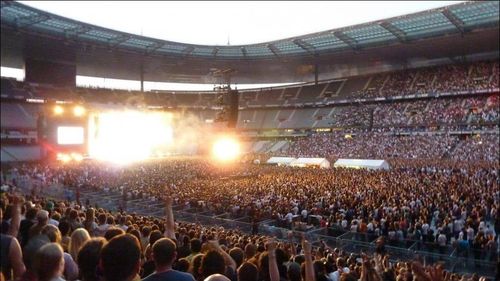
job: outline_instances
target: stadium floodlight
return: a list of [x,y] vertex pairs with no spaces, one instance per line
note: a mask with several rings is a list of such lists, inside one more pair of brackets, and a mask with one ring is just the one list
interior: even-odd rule
[[64,108],[62,106],[58,105],[56,105],[55,107],[54,105],[53,111],[55,115],[62,115],[64,112]]
[[78,105],[73,108],[73,113],[76,117],[80,117],[83,116],[86,112],[85,108],[82,106]]

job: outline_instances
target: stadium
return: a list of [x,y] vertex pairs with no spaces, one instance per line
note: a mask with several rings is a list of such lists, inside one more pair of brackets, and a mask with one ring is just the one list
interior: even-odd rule
[[16,1],[1,1],[1,222],[1,280],[72,280],[109,281],[120,280],[213,281],[466,280],[500,280],[500,172],[499,5],[498,1],[458,1],[385,18],[282,37],[252,43],[204,44],[166,39],[110,28]]

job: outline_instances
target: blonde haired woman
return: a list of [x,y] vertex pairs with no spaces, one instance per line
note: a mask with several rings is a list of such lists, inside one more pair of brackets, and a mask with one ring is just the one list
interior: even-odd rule
[[90,240],[90,236],[87,230],[83,228],[78,228],[73,232],[71,236],[71,240],[69,244],[69,253],[72,257],[75,262],[77,262],[78,253],[86,241]]

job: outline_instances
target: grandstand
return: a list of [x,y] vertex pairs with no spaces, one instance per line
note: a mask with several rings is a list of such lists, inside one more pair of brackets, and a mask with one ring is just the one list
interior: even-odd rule
[[[207,280],[210,274],[192,269],[197,253],[202,264],[224,260],[221,272],[231,280],[269,281],[402,280],[412,275],[419,280],[480,280],[498,280],[500,216],[499,169],[500,117],[499,6],[495,1],[470,1],[407,15],[258,44],[231,46],[214,46],[179,43],[122,32],[63,17],[14,1],[1,1],[2,67],[24,68],[25,79],[1,78],[1,117],[2,249],[5,237],[16,237],[25,256],[37,234],[61,245],[67,265],[62,275],[66,280],[110,280],[83,277],[86,269],[70,245],[81,227],[92,237],[105,237],[109,246],[113,235],[127,232],[138,239],[140,279],[154,272],[154,240],[164,236],[172,239],[178,255],[167,268],[190,273],[186,280]],[[387,161],[391,169],[377,171],[343,168],[296,167],[264,165],[270,157],[313,158],[332,163],[339,159]],[[239,90],[234,105],[227,91],[143,90],[146,82],[173,82],[208,83],[222,87],[224,74],[234,90],[238,84],[288,83],[292,85]],[[128,90],[80,86],[76,82],[77,75],[126,80],[140,86]],[[23,271],[2,258],[2,272],[6,280],[40,274],[27,260]],[[64,146],[55,131],[68,126],[82,129],[81,139]],[[305,266],[305,276],[296,280],[288,275],[291,261]],[[240,277],[240,269],[253,265],[261,277],[254,280]],[[211,145],[223,140],[222,153],[240,149],[235,155],[210,155]],[[220,116],[234,116],[235,128],[227,128]],[[61,237],[52,239],[50,225],[59,225]],[[235,253],[253,250],[257,252],[240,261]],[[446,277],[434,278],[442,269],[449,273]],[[18,225],[21,209],[24,220]],[[132,255],[129,248],[121,255]],[[276,273],[272,260],[277,257]],[[280,243],[274,251],[274,239]]]

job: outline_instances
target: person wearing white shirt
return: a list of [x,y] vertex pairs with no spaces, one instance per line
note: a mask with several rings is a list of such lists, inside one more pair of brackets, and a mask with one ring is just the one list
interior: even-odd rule
[[350,231],[353,232],[357,232],[358,228],[357,221],[353,220],[352,225],[351,223]]
[[474,238],[474,229],[469,225],[466,231],[467,233],[467,240],[468,240],[471,245]]
[[343,229],[346,229],[348,224],[347,220],[345,218],[343,219],[342,220],[341,225]]
[[428,234],[428,231],[430,227],[428,223],[424,223],[422,226],[422,234],[425,238]]
[[439,234],[437,239],[438,245],[442,247],[446,246],[447,238],[446,240],[446,235],[441,232],[439,233],[441,234]]
[[374,225],[371,220],[367,225],[367,231],[370,232],[370,233],[374,231]]
[[340,275],[341,277],[342,273],[350,273],[350,272],[349,268],[345,266],[345,262],[343,258],[337,258],[336,264],[337,266],[337,270],[329,274],[328,276],[331,281],[336,281],[340,280]]
[[48,222],[48,224],[54,225],[54,226],[58,227],[59,223],[60,222],[52,218],[50,218]]
[[302,220],[305,221],[307,220],[308,212],[306,209],[303,209],[301,212]]

